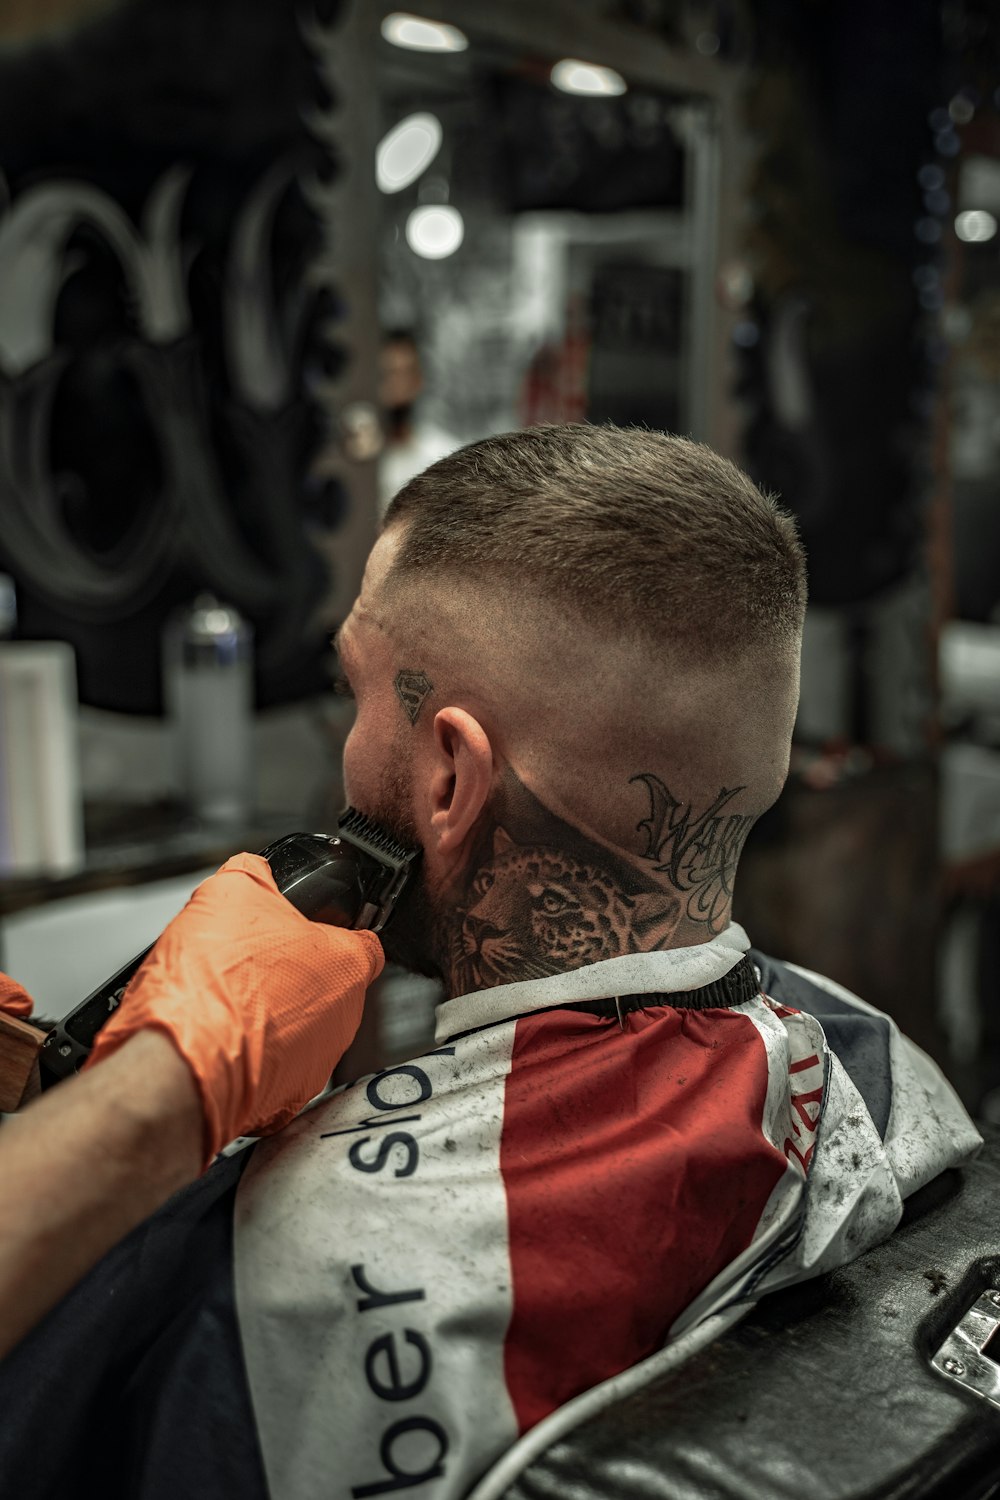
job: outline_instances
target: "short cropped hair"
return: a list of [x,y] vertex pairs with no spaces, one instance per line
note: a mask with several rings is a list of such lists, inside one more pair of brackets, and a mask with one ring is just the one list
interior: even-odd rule
[[735,465],[702,444],[663,432],[606,425],[543,425],[490,437],[454,452],[409,481],[390,504],[385,523],[406,522],[392,576],[432,576],[495,582],[511,589],[515,598],[529,593],[608,627],[613,633],[681,647],[698,658],[724,651],[736,656],[798,641],[805,607],[805,559],[793,519]]

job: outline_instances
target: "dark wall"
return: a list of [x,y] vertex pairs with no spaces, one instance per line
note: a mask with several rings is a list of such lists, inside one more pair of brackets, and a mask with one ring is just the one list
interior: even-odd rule
[[10,198],[0,220],[0,563],[17,580],[21,635],[69,639],[77,649],[81,699],[98,706],[150,714],[160,709],[159,636],[166,614],[204,588],[242,609],[257,630],[259,702],[291,699],[322,685],[324,641],[309,623],[328,582],[309,529],[334,527],[345,500],[335,485],[312,483],[309,464],[324,435],[315,390],[332,358],[322,327],[337,315],[332,291],[307,290],[306,276],[318,239],[307,188],[331,175],[331,161],[303,124],[303,110],[327,103],[295,8],[277,0],[133,0],[72,33],[0,52],[0,166]]
[[[759,274],[754,316],[759,336],[744,356],[743,390],[750,410],[745,453],[755,477],[780,493],[798,516],[810,558],[810,592],[815,604],[847,604],[866,599],[900,579],[913,567],[923,540],[928,396],[934,373],[931,323],[919,302],[914,272],[937,257],[936,247],[919,238],[914,227],[925,213],[917,172],[935,154],[928,113],[943,100],[946,65],[939,6],[929,0],[844,1],[757,0],[754,9],[756,80],[748,98],[748,122],[761,144],[751,191],[749,247]],[[799,388],[799,402],[781,399],[789,378]]]

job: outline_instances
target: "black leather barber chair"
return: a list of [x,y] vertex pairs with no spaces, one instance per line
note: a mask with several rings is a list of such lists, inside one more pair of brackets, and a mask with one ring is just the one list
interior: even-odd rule
[[542,1452],[504,1492],[504,1500],[782,1500],[977,1500],[1000,1495],[1000,1128],[986,1126],[983,1153],[968,1167],[945,1174],[909,1200],[902,1225],[888,1241],[845,1268],[763,1300],[751,1314],[682,1366],[618,1401]]

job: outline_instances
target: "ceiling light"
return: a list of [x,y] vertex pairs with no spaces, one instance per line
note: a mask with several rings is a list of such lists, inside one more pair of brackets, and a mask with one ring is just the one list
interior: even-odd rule
[[989,211],[980,209],[961,212],[956,217],[954,226],[956,234],[960,240],[969,243],[982,243],[990,240],[997,234],[998,226],[997,218]]
[[550,77],[553,84],[562,91],[578,95],[605,96],[621,95],[626,92],[627,86],[622,76],[613,69],[568,58],[558,61],[552,68]]
[[385,193],[395,193],[407,187],[419,177],[436,156],[442,142],[442,128],[437,118],[431,113],[416,113],[400,121],[381,141],[376,151],[376,179],[379,189]]
[[460,213],[448,204],[418,207],[408,217],[405,231],[407,242],[412,250],[423,258],[442,259],[454,253],[462,243],[464,236],[464,223]]
[[390,13],[381,22],[381,35],[391,44],[408,49],[438,52],[456,52],[465,50],[468,46],[468,39],[462,31],[453,26],[428,20],[406,13]]

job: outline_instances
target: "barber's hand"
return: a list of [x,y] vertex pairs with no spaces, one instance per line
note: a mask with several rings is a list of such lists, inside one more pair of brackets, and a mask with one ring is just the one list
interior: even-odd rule
[[20,984],[5,974],[0,973],[0,1011],[23,1021],[29,1021],[33,1010],[33,1001]]
[[309,921],[279,892],[266,859],[241,853],[196,889],[183,911],[169,924],[127,989],[120,1006],[99,1033],[85,1068],[93,1067],[144,1027],[165,1032],[191,1069],[204,1107],[206,1166],[226,1143],[241,1135],[260,1135],[280,1130],[323,1088],[359,1026],[367,987],[380,973],[385,960],[378,938],[368,931],[352,931]]

